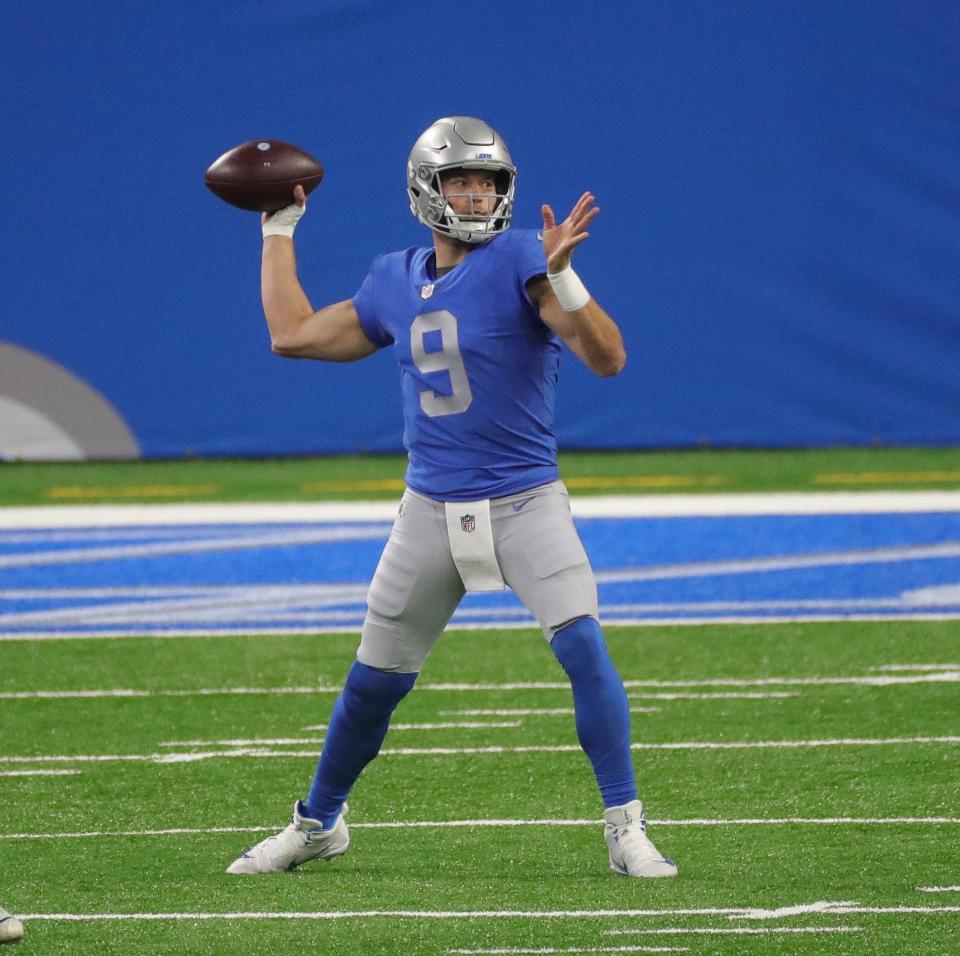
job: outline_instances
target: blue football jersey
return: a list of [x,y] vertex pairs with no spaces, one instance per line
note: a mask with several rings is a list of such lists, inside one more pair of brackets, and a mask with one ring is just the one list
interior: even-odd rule
[[530,277],[547,273],[542,245],[534,231],[511,229],[472,250],[462,262],[440,278],[432,278],[433,247],[414,248],[377,257],[353,301],[366,335],[378,348],[393,344],[400,369],[404,423],[404,444],[408,452],[407,485],[436,500],[453,501],[501,497],[558,479],[554,414],[560,342],[540,318],[524,287]]

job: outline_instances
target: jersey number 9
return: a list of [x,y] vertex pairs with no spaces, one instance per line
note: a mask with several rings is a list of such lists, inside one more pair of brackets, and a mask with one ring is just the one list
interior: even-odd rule
[[[457,318],[447,310],[424,313],[417,317],[411,326],[411,354],[413,362],[422,373],[448,372],[451,384],[451,395],[439,395],[428,388],[420,392],[420,407],[429,418],[462,413],[468,409],[473,399],[458,341]],[[424,337],[431,332],[440,332],[441,348],[437,351],[426,351]]]

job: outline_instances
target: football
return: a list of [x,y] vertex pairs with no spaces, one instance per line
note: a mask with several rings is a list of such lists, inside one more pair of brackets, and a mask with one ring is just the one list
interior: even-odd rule
[[209,166],[205,174],[205,184],[219,198],[232,205],[249,211],[274,212],[292,203],[294,186],[300,184],[308,195],[322,180],[324,173],[323,165],[307,152],[293,145],[276,140],[250,140],[224,153]]

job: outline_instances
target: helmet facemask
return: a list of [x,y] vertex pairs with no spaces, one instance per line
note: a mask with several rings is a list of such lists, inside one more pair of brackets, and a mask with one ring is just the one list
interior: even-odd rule
[[[509,226],[513,208],[515,176],[513,168],[498,164],[466,165],[461,164],[432,167],[422,164],[416,172],[416,184],[409,187],[411,210],[422,222],[438,232],[467,243],[481,243],[506,230]],[[496,192],[444,192],[442,178],[445,173],[462,169],[488,169],[492,171],[496,187]],[[447,199],[454,196],[470,198],[469,209],[458,214]],[[487,212],[478,207],[486,207],[492,202],[492,207]]]

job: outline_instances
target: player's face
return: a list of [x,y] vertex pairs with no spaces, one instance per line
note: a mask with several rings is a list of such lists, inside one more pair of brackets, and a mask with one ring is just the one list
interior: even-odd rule
[[496,195],[496,185],[493,173],[486,170],[476,170],[465,169],[448,171],[441,175],[441,185],[445,198],[457,217],[468,220],[472,217],[482,218],[491,215],[495,210],[497,202]]

